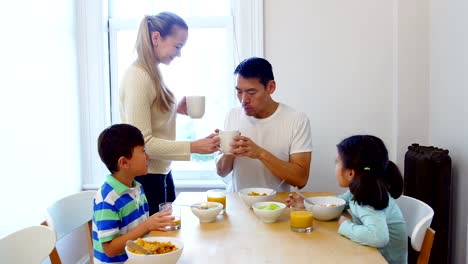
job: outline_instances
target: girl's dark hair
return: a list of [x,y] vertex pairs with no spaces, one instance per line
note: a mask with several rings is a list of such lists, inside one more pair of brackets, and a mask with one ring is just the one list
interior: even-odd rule
[[397,166],[393,162],[388,159],[388,152],[383,142],[380,138],[370,135],[356,135],[345,139],[337,145],[338,152],[342,160],[344,168],[354,170],[355,176],[348,186],[353,195],[353,199],[360,205],[368,205],[373,207],[378,210],[385,209],[388,205],[388,193],[395,199],[402,195],[403,187],[403,178]]
[[235,69],[234,74],[238,74],[244,78],[254,78],[258,80],[266,89],[269,81],[274,80],[273,69],[272,71],[272,66],[266,59],[255,57],[250,58],[246,59],[239,64]]
[[138,146],[144,146],[144,139],[140,130],[132,125],[126,124],[117,124],[109,127],[102,131],[98,139],[98,151],[101,159],[112,174],[119,170],[117,164],[120,157],[124,157],[130,159],[132,156],[134,148]]

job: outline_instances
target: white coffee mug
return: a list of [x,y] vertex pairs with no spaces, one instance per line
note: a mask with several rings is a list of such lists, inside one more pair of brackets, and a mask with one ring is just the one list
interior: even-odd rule
[[192,118],[202,118],[204,114],[205,110],[205,96],[186,96],[187,114]]
[[220,144],[220,148],[219,150],[223,153],[227,155],[231,155],[231,148],[233,148],[229,145],[235,140],[232,139],[236,136],[239,136],[241,133],[238,131],[221,131],[219,132]]

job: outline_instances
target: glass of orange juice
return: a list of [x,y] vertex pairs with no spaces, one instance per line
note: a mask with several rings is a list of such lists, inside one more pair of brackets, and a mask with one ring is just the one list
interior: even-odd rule
[[217,202],[222,204],[223,206],[223,210],[219,213],[222,214],[225,212],[226,208],[226,191],[223,189],[212,189],[207,191],[207,201],[210,202]]
[[290,227],[292,231],[299,232],[305,232],[307,233],[312,231],[312,227],[314,222],[313,220],[313,216],[312,212],[306,210],[305,208],[301,207],[297,207],[291,206],[290,211]]
[[167,211],[171,212],[172,216],[175,218],[174,223],[175,221],[175,225],[173,226],[167,226],[166,229],[173,230],[177,230],[181,228],[181,210],[180,206],[177,205],[170,202],[167,202],[159,204],[159,210],[160,212]]

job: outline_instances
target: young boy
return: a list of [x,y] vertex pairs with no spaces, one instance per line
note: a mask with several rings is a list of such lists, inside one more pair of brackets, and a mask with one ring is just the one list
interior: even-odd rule
[[105,182],[97,192],[94,202],[93,231],[94,263],[123,263],[128,259],[124,249],[127,240],[134,240],[145,235],[152,230],[166,231],[165,227],[174,225],[173,218],[169,212],[156,213],[149,217],[149,209],[146,197],[142,186],[133,179],[137,176],[146,175],[149,158],[145,151],[144,144],[144,139],[140,130],[129,124],[117,124],[105,129],[98,138],[98,151],[101,159],[111,173],[107,177]]

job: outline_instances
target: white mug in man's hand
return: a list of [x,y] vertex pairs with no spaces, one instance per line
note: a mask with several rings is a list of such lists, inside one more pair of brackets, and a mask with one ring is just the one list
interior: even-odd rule
[[232,155],[231,150],[232,146],[231,148],[230,144],[235,141],[232,139],[236,136],[239,136],[241,133],[238,131],[221,131],[219,132],[220,144],[220,148],[219,150],[223,153],[227,155]]
[[205,110],[205,96],[186,96],[187,114],[192,118],[202,118],[204,114]]

